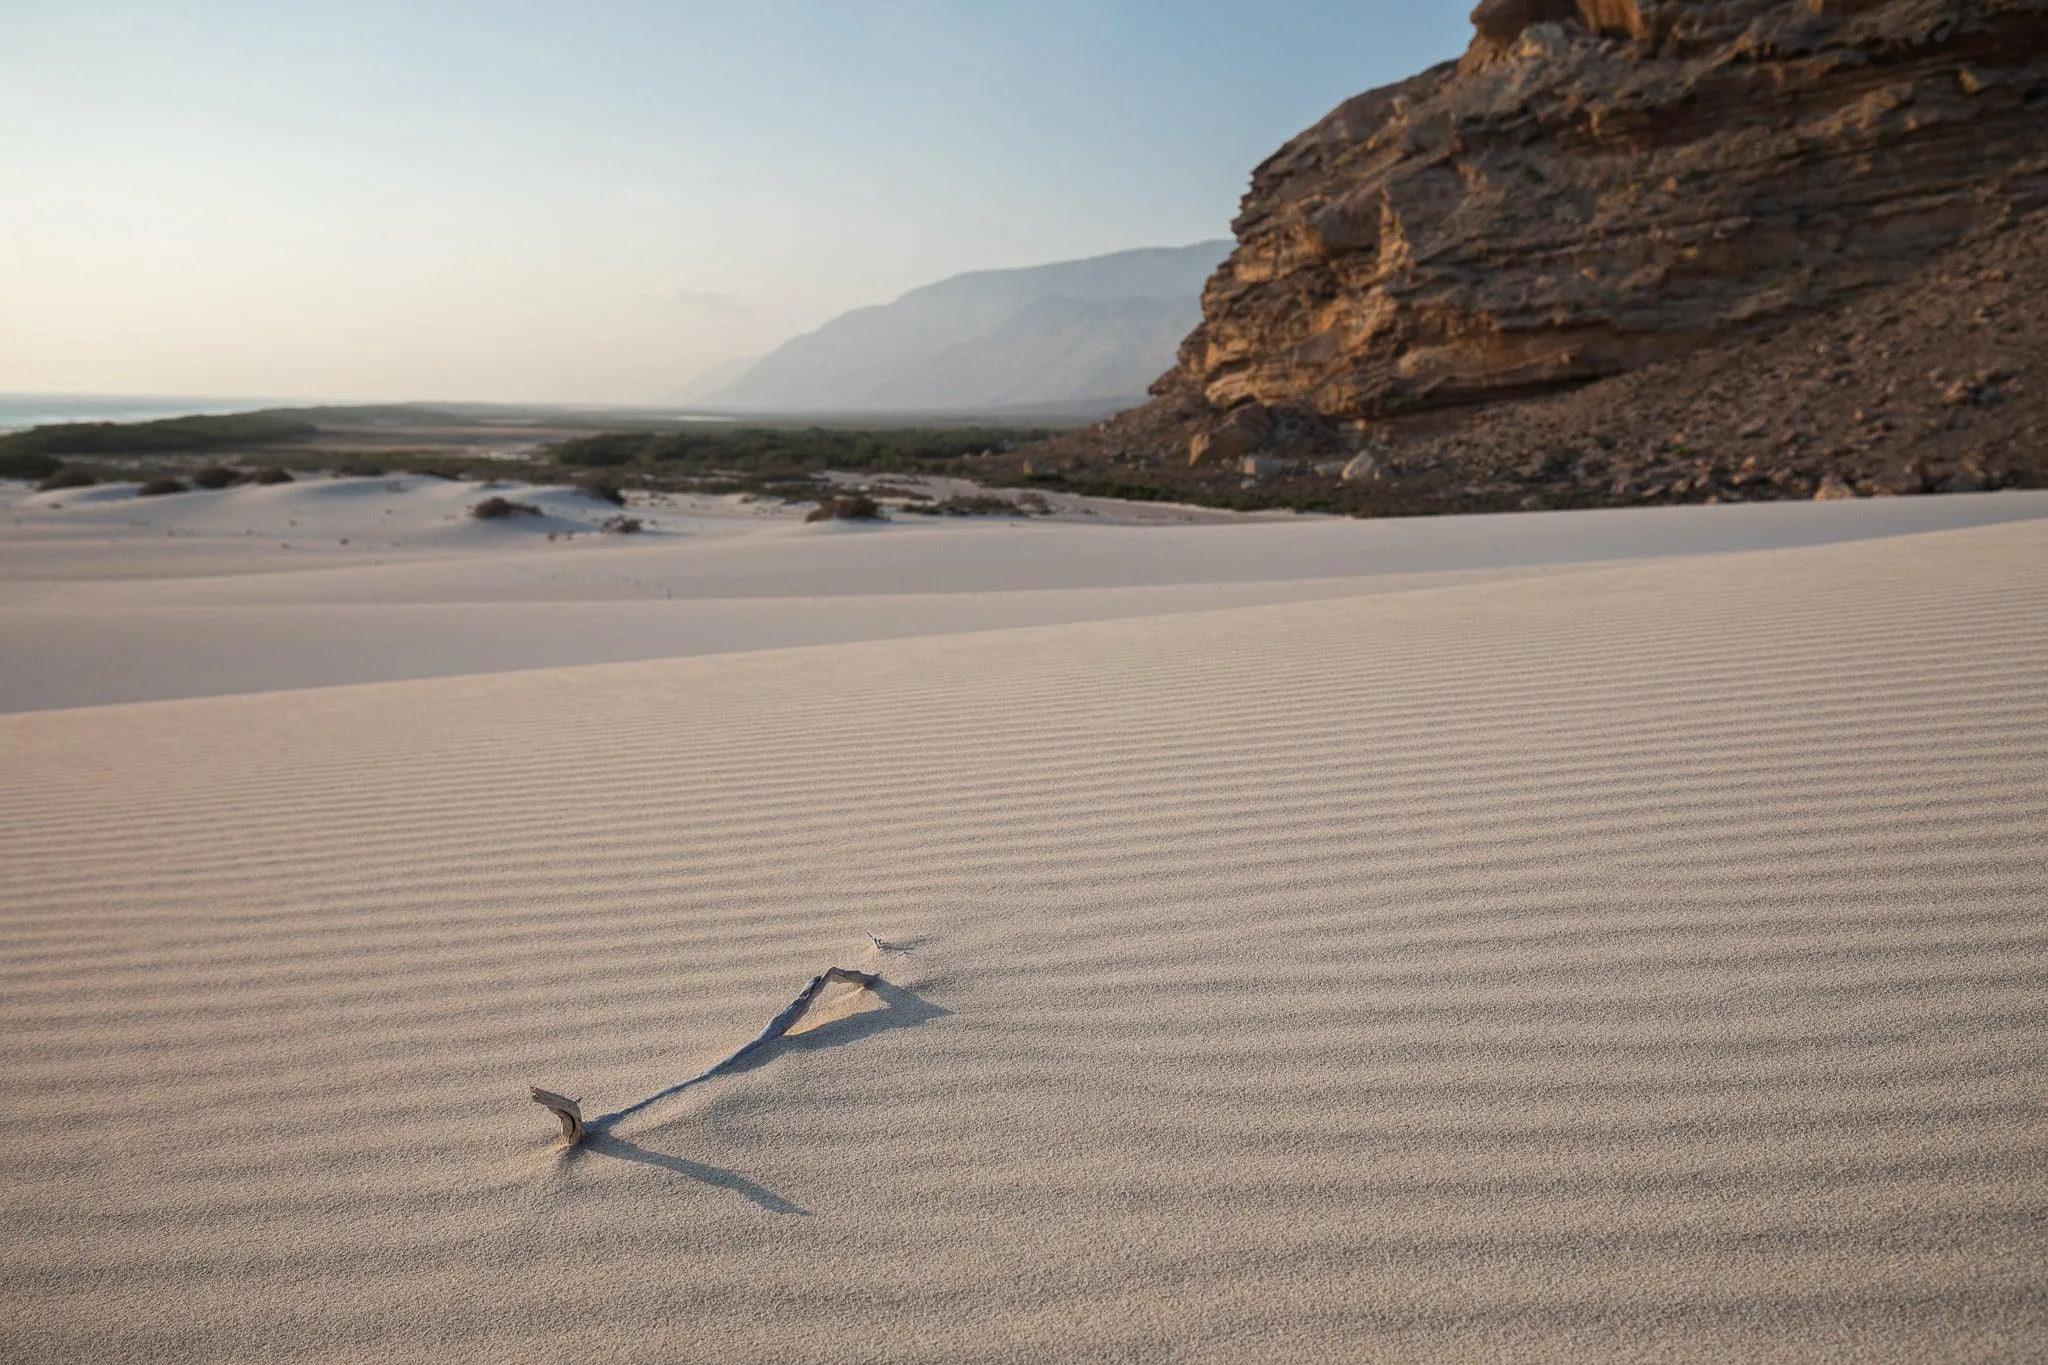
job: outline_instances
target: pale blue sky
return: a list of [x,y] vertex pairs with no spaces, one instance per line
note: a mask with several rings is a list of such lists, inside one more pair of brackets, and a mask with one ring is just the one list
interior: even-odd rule
[[954,273],[1224,236],[1252,166],[1343,98],[1454,55],[1464,46],[1467,4],[1041,0],[1037,3],[622,0],[463,3],[287,0],[0,0],[0,391],[219,392],[320,397],[654,401],[722,357],[756,353],[833,315]]

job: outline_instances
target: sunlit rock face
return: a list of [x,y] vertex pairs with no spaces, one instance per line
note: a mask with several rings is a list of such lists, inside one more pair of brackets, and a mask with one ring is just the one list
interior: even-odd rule
[[1725,0],[1485,0],[1474,14],[1475,38],[1463,58],[1348,101],[1259,166],[1234,228],[1238,246],[1205,288],[1202,320],[1155,391],[1179,410],[1226,412],[1252,403],[1332,423],[1489,401],[1575,385],[1829,308],[1903,275],[1970,235],[2048,202],[2048,0]]

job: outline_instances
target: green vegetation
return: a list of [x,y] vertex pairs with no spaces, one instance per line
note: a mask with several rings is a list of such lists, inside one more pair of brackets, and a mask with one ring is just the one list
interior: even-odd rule
[[805,519],[807,523],[834,520],[864,520],[869,521],[886,520],[880,505],[866,493],[855,492],[826,497]]
[[590,476],[579,482],[577,488],[587,497],[621,507],[625,505],[624,493],[614,482],[601,476]]
[[52,476],[62,467],[62,461],[52,455],[32,450],[9,450],[6,445],[7,438],[0,438],[0,478],[32,480],[42,480]]
[[936,501],[926,498],[916,498],[906,502],[902,509],[906,513],[933,516],[1018,516],[1049,515],[1052,509],[1043,497],[1034,493],[1026,493],[1014,499],[991,495],[957,495]]
[[504,519],[524,515],[540,515],[541,509],[534,504],[514,501],[494,494],[471,507],[471,517],[482,520]]
[[560,464],[590,468],[672,468],[726,471],[773,477],[795,477],[827,469],[907,471],[925,473],[957,472],[965,458],[988,450],[1008,450],[1018,443],[1040,439],[1050,432],[978,427],[947,429],[831,429],[815,426],[807,428],[746,428],[662,433],[608,432],[559,443],[550,452]]
[[232,447],[306,440],[318,431],[311,422],[261,413],[221,416],[193,416],[134,423],[93,422],[43,425],[0,437],[0,474],[16,477],[43,477],[54,470],[54,465],[38,474],[13,474],[11,461],[18,457],[192,453]]

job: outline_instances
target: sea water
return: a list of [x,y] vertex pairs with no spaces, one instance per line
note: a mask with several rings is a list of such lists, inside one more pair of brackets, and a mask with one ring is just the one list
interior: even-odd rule
[[212,398],[159,395],[30,394],[0,392],[0,432],[53,423],[104,421],[139,421],[191,415],[245,412],[276,405],[276,400]]

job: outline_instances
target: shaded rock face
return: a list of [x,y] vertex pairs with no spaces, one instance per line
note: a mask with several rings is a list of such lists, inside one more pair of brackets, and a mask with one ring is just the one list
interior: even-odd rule
[[1640,368],[1823,312],[1906,276],[1963,239],[2048,203],[2048,0],[1485,0],[1474,14],[1476,37],[1464,58],[1347,102],[1258,167],[1235,228],[1238,246],[1204,291],[1203,318],[1153,393],[1191,436],[1248,404],[1339,434],[1345,424],[1542,394]]
[[[1290,506],[1371,516],[1835,497],[1977,492],[2008,487],[2048,488],[2048,208],[1938,254],[1916,272],[1836,308],[1585,385],[1475,408],[1426,411],[1384,421],[1330,427],[1291,410],[1245,405],[1222,416],[1179,391],[1099,426],[977,461],[977,477],[1094,492],[1253,507]],[[1264,431],[1259,448],[1230,462],[1187,460],[1187,432],[1227,428]],[[1245,486],[1242,461],[1281,456],[1286,468]]]

